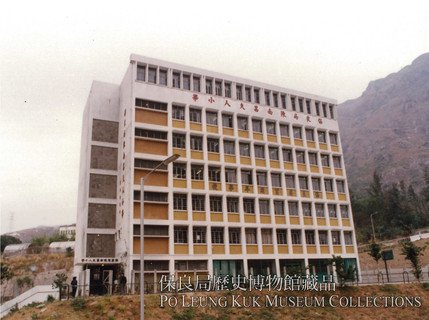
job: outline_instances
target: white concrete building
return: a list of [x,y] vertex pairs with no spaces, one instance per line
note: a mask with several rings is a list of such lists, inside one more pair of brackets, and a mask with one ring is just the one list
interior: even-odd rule
[[358,266],[358,257],[348,190],[336,113],[336,101],[331,99],[232,76],[149,58],[133,54],[121,85],[94,82],[84,111],[83,122],[75,257],[76,272],[82,272],[81,280],[94,285],[113,281],[122,266],[129,282],[138,282],[140,266],[140,193],[139,188],[140,178],[172,153],[182,155],[177,161],[151,175],[145,183],[145,265],[146,281],[155,281],[162,274],[209,274],[224,275],[275,274],[279,275],[298,270],[319,275],[331,273],[325,263],[333,254],[342,256],[348,265]]

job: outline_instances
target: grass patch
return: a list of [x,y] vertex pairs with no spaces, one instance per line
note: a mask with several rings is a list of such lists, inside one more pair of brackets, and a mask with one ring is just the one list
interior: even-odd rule
[[392,285],[388,284],[380,286],[380,291],[392,294],[397,293],[398,291],[396,287]]

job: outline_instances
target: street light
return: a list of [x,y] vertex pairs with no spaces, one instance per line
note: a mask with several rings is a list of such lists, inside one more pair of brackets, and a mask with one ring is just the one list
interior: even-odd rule
[[140,212],[140,257],[141,255],[140,264],[140,285],[141,311],[141,315],[140,320],[144,320],[144,182],[146,178],[162,166],[166,166],[171,163],[177,160],[180,156],[179,154],[175,154],[165,159],[149,172],[142,177],[141,180]]
[[373,236],[373,241],[375,244],[376,240],[375,235],[375,230],[373,220],[373,215],[379,214],[377,213],[379,212],[375,212],[370,215],[370,216],[372,228]]

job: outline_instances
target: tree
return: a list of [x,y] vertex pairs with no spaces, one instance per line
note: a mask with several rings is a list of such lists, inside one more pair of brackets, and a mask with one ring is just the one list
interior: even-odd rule
[[409,240],[405,240],[407,241],[402,242],[402,250],[401,254],[404,255],[406,260],[409,260],[412,266],[413,270],[412,272],[419,282],[422,275],[421,260],[420,256],[422,256],[425,249],[425,247],[419,247]]
[[350,265],[351,266],[346,267],[344,261],[344,259],[340,256],[336,256],[334,254],[332,260],[331,258],[329,264],[334,265],[335,265],[336,269],[337,279],[340,286],[340,287],[344,287],[345,286],[347,281],[348,281],[352,282],[356,280],[356,268]]
[[0,262],[0,282],[2,285],[4,281],[8,281],[9,280],[14,276],[13,272],[6,263],[2,262]]
[[67,278],[68,278],[66,274],[64,273],[58,273],[54,276],[56,277],[53,282],[52,285],[53,288],[59,288],[59,300],[61,300],[62,295],[62,291],[63,291],[66,284]]
[[15,237],[8,235],[1,235],[0,238],[1,249],[1,253],[3,253],[4,250],[7,245],[14,244],[18,244],[22,243],[21,240]]
[[368,255],[369,255],[374,259],[378,266],[378,262],[382,257],[381,250],[381,246],[379,243],[373,242],[369,245]]

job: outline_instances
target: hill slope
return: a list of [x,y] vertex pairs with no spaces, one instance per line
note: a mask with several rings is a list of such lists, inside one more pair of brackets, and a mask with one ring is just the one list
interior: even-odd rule
[[429,53],[425,53],[414,60],[411,65],[407,66],[396,73],[391,74],[384,78],[370,82],[367,88],[359,98],[342,103],[339,107],[339,122],[346,165],[350,183],[353,189],[361,189],[371,180],[374,170],[378,170],[383,176],[385,182],[390,183],[402,180],[412,183],[417,190],[422,187],[423,167],[429,165]]

